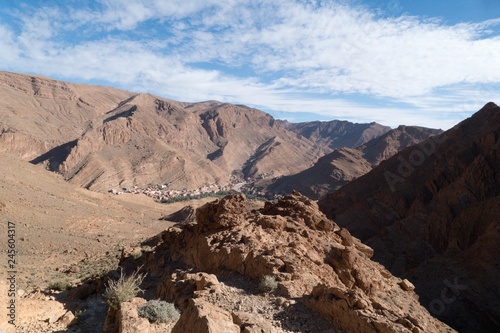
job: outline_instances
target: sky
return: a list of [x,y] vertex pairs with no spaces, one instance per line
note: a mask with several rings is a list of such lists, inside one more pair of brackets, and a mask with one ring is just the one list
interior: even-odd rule
[[137,92],[143,92],[180,101],[195,102],[209,100],[248,105],[293,122],[338,119],[356,122],[376,122],[394,127],[402,124],[447,129],[471,115],[489,101],[500,102],[500,1],[496,0],[299,0],[104,0],[88,1],[66,0],[22,1],[0,0],[0,70],[41,75],[70,82],[105,85]]

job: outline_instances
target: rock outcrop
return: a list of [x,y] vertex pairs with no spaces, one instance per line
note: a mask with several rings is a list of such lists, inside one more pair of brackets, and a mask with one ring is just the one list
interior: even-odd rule
[[266,203],[262,209],[248,209],[249,203],[244,195],[233,195],[205,204],[196,211],[196,223],[185,224],[182,228],[172,227],[165,231],[151,253],[142,257],[139,262],[130,258],[123,261],[124,265],[142,265],[157,287],[154,297],[176,302],[183,312],[179,326],[190,325],[194,322],[203,322],[203,328],[196,332],[219,332],[218,328],[208,329],[210,318],[213,314],[232,330],[231,322],[241,329],[255,327],[269,327],[260,320],[231,311],[232,316],[203,301],[218,294],[217,279],[208,274],[219,275],[226,272],[258,281],[265,276],[270,276],[277,281],[277,293],[285,299],[279,303],[299,302],[329,320],[335,330],[353,332],[452,332],[453,330],[432,317],[418,302],[418,297],[410,288],[402,287],[405,282],[393,276],[382,266],[370,260],[373,251],[320,212],[316,203],[296,192],[284,198]]
[[497,255],[500,251],[500,107],[488,102],[479,112],[442,134],[406,149],[381,164],[371,172],[346,185],[320,202],[320,206],[323,212],[375,250],[374,259],[382,263],[394,274],[407,278],[414,284],[423,304],[437,317],[464,332],[497,332],[500,328],[500,285],[497,277],[500,273]]
[[117,332],[122,333],[149,333],[150,325],[148,319],[140,317],[138,313],[137,309],[147,303],[144,299],[136,297],[130,301],[122,303],[121,307],[117,314]]
[[191,299],[188,306],[184,311],[172,330],[172,333],[198,332],[215,333],[240,333],[240,327],[234,323],[231,314],[216,306],[200,299]]
[[190,206],[186,206],[181,209],[180,210],[168,215],[164,216],[161,217],[160,220],[169,221],[183,224],[188,223],[195,220],[195,211],[194,207]]

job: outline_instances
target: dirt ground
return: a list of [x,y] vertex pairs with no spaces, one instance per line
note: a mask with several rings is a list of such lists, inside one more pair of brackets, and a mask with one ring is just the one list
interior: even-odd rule
[[[16,291],[16,321],[18,325],[18,333],[22,325],[45,320],[66,309],[52,296],[42,294],[36,290],[44,290],[48,287],[64,287],[78,284],[86,279],[101,275],[115,268],[122,248],[136,245],[142,240],[155,235],[172,224],[158,219],[180,209],[188,203],[182,202],[166,205],[157,203],[145,196],[132,194],[114,195],[97,193],[76,187],[64,181],[61,176],[7,154],[2,154],[0,161],[0,307],[0,332],[14,332],[13,327],[7,321],[7,307],[10,302],[8,277],[14,275]],[[15,256],[8,257],[9,234],[15,251]],[[196,207],[212,199],[190,201],[189,205]],[[15,258],[15,262],[7,262]]]

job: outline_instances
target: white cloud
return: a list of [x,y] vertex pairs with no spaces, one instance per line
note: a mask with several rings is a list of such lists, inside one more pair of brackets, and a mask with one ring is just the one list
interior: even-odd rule
[[217,1],[211,0],[171,0],[167,1],[163,0],[99,0],[104,9],[99,12],[95,12],[91,15],[96,21],[108,24],[108,29],[129,30],[136,28],[138,24],[148,20],[181,19],[208,9],[215,7],[220,8],[231,4],[231,1],[227,1],[221,0]]
[[[500,37],[493,32],[500,24],[500,19],[449,26],[435,20],[424,20],[414,17],[381,18],[362,8],[332,3],[311,5],[288,1],[190,1],[102,0],[97,4],[83,8],[56,8],[44,7],[25,14],[16,12],[19,26],[0,25],[0,59],[6,68],[23,72],[32,72],[67,79],[105,81],[126,89],[145,91],[180,100],[191,101],[214,99],[257,106],[267,110],[314,113],[367,121],[375,120],[386,124],[413,123],[446,128],[474,107],[500,96],[494,92],[491,84],[500,82]],[[380,99],[387,107],[369,105],[346,97],[361,95]],[[204,69],[194,63],[207,63],[218,69]],[[320,98],[312,100],[311,93],[320,94]]]
[[355,92],[375,94],[379,96],[397,97],[416,96],[431,92],[434,88],[463,81],[468,82],[500,82],[500,58],[493,57],[494,51],[500,49],[500,39],[477,40],[473,38],[480,32],[475,25],[463,25],[455,27],[440,26],[434,23],[419,22],[414,18],[408,17],[386,20],[376,19],[368,13],[361,13],[345,8],[325,9],[320,12],[308,9],[301,11],[293,7],[284,10],[283,14],[286,19],[281,23],[256,32],[252,31],[254,45],[245,45],[245,48],[258,49],[258,55],[253,59],[257,66],[267,71],[289,70],[293,73],[284,77],[283,82],[294,86],[313,87],[332,92]]

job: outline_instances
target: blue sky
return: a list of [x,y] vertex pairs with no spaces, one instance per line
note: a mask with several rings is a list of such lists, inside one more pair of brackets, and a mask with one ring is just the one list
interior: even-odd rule
[[418,125],[446,129],[469,116],[488,101],[500,102],[500,0],[384,0],[301,1],[285,0],[264,1],[220,0],[114,0],[82,1],[70,0],[22,1],[0,0],[0,70],[43,75],[72,82],[107,85],[138,92],[148,92],[162,97],[191,102],[213,100],[253,106],[270,113],[276,117],[296,121],[342,119],[357,122],[377,122],[387,125]]

